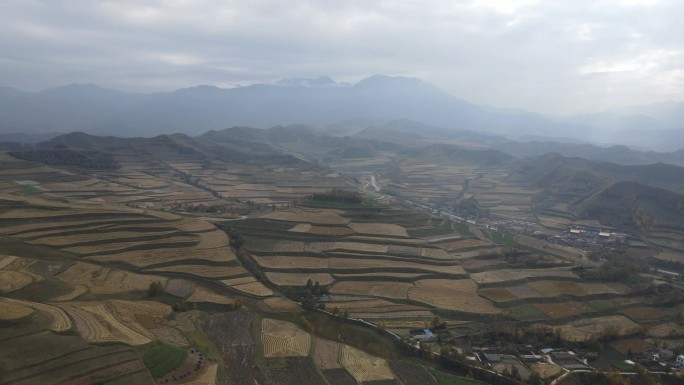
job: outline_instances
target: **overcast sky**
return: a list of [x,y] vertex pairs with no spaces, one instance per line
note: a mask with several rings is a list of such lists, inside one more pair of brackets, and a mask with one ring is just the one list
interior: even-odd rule
[[71,83],[92,83],[125,91],[163,91],[202,84],[230,87],[294,77],[329,75],[339,81],[355,82],[374,73],[418,77],[464,99],[485,105],[522,108],[547,113],[574,113],[671,100],[684,100],[684,0],[557,0],[383,1],[361,0],[267,0],[263,1],[215,0],[118,0],[112,1],[0,0],[0,84],[26,90],[38,90]]

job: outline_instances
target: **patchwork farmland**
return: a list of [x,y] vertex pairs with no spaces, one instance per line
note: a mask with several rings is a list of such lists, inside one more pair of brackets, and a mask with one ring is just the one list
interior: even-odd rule
[[[129,146],[113,155],[120,169],[88,169],[72,166],[50,166],[0,153],[0,312],[0,384],[62,383],[67,384],[244,384],[401,385],[449,383],[423,360],[438,352],[458,357],[452,348],[505,341],[545,343],[583,347],[608,339],[612,342],[638,340],[650,346],[664,339],[673,344],[684,335],[682,299],[677,280],[661,283],[647,272],[630,272],[628,277],[602,279],[594,265],[580,266],[576,257],[548,244],[453,220],[426,209],[469,199],[493,218],[514,221],[538,221],[542,227],[559,230],[575,221],[564,206],[535,212],[533,199],[540,189],[509,178],[508,171],[498,165],[446,164],[418,159],[391,160],[399,169],[376,176],[383,191],[363,191],[360,203],[308,198],[311,194],[339,188],[356,189],[359,179],[304,163],[272,161],[240,163],[176,148],[178,138],[159,138],[144,156]],[[506,362],[492,369],[556,379],[558,366]],[[661,248],[660,259],[676,254],[681,245],[676,230],[658,227],[654,244]],[[439,340],[419,345],[398,342],[429,327]],[[364,162],[380,168],[389,158]],[[351,161],[357,169],[365,163]],[[476,372],[487,364],[476,363]]]

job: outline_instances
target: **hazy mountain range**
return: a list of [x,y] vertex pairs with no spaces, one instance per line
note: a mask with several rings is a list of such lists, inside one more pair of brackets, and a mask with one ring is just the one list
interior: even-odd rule
[[621,144],[644,149],[671,151],[684,147],[684,103],[670,103],[632,108],[627,110],[568,117],[553,117],[521,110],[502,109],[480,106],[455,97],[418,79],[375,75],[352,85],[337,83],[328,77],[313,79],[290,79],[271,84],[261,84],[229,89],[201,86],[173,91],[144,94],[128,93],[100,88],[95,85],[70,85],[33,93],[0,86],[0,130],[0,140],[31,141],[31,134],[60,133],[77,131],[120,136],[147,136],[180,132],[193,135],[234,126],[270,127],[275,125],[306,124],[328,127],[328,132],[341,136],[350,133],[350,127],[362,128],[400,119],[407,119],[445,128],[495,134],[522,141],[586,142],[605,144]]

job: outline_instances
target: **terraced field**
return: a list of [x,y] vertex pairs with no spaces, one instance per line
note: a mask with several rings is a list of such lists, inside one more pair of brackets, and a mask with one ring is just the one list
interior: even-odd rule
[[261,338],[263,345],[263,353],[265,357],[303,357],[308,356],[311,348],[311,335],[300,329],[295,325],[287,322],[269,319],[262,320]]

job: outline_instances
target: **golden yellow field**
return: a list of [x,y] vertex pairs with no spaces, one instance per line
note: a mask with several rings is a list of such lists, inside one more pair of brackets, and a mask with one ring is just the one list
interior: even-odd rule
[[422,302],[439,308],[471,313],[492,314],[500,313],[500,309],[495,308],[489,301],[476,294],[477,287],[476,283],[469,279],[454,280],[434,279],[417,281],[415,286],[408,291],[408,295],[410,299]]
[[484,284],[502,282],[521,280],[538,277],[547,277],[578,278],[570,269],[569,267],[562,267],[560,268],[532,269],[509,269],[495,270],[471,274],[472,279],[479,284]]
[[380,223],[350,223],[348,226],[357,233],[386,235],[393,236],[408,237],[408,234],[405,228],[399,225],[394,224]]
[[408,290],[413,287],[413,284],[405,282],[392,282],[388,281],[384,282],[364,281],[345,281],[336,283],[331,289],[330,292],[334,294],[344,294],[370,296],[399,299],[406,299]]
[[51,318],[50,329],[56,332],[65,332],[72,328],[73,325],[71,320],[67,314],[61,309],[55,306],[36,302],[18,300],[7,298],[3,298],[3,303],[21,305],[32,308],[37,311],[47,314]]
[[231,288],[244,293],[247,294],[259,297],[265,297],[273,295],[273,292],[265,286],[255,278],[250,276],[250,277],[239,278],[224,280],[221,281],[222,283]]
[[223,231],[219,230],[214,230],[214,231],[198,233],[200,240],[198,244],[195,247],[199,249],[210,249],[228,246],[229,242],[229,238]]
[[139,318],[144,317],[149,323],[153,323],[159,325],[163,324],[163,319],[169,316],[172,312],[171,306],[158,302],[150,301],[133,301],[112,300],[107,301],[108,309],[115,317],[119,321],[126,325],[131,329],[140,334],[149,338],[155,337],[144,327],[138,322]]
[[17,258],[16,256],[0,256],[0,270],[2,270],[6,267],[13,263]]
[[422,248],[421,253],[422,256],[427,258],[438,259],[448,259],[450,258],[448,254],[445,250],[437,248]]
[[90,264],[78,262],[63,272],[57,275],[58,278],[68,283],[86,286],[93,294],[112,294],[133,291],[147,291],[152,282],[160,282],[165,285],[167,279],[160,276],[145,275],[132,273],[118,270],[113,270],[108,268]]
[[18,290],[31,284],[33,281],[32,277],[28,274],[16,271],[4,271],[0,270],[0,293],[7,293]]
[[35,311],[31,307],[24,304],[20,302],[9,301],[3,298],[0,298],[0,321],[10,321],[20,319],[30,315]]
[[72,285],[73,289],[71,292],[57,297],[51,298],[51,301],[58,301],[56,302],[65,301],[70,301],[75,299],[88,292],[88,288],[86,286],[77,284],[76,285]]
[[261,338],[263,345],[263,353],[265,357],[291,357],[295,356],[304,357],[308,355],[311,349],[311,335],[289,322],[282,321],[265,318],[262,322]]
[[340,362],[345,369],[351,374],[358,383],[362,383],[367,381],[390,380],[395,378],[394,374],[387,363],[384,359],[372,356],[364,352],[344,344],[340,356]]
[[219,294],[204,288],[200,286],[198,286],[193,293],[186,301],[193,302],[200,302],[222,304],[228,305],[232,305],[234,301],[233,299],[227,296]]
[[263,300],[264,305],[269,309],[275,312],[288,312],[297,311],[300,309],[300,305],[296,303],[289,299],[282,297],[271,297]]
[[142,327],[135,322],[136,326],[132,326],[130,322],[127,326],[120,322],[107,308],[105,304],[96,302],[74,302],[76,303],[62,304],[59,305],[73,318],[78,333],[86,340],[92,343],[96,343],[119,342],[130,345],[143,345],[152,341],[147,337],[131,328],[138,329]]

